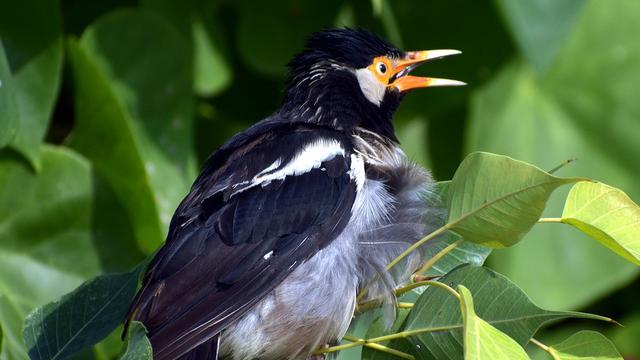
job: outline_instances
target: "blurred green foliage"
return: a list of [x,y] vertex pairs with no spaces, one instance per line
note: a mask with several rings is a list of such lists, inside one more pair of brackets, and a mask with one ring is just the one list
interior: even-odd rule
[[[637,99],[640,86],[640,2],[633,0],[428,1],[420,0],[285,1],[171,0],[124,0],[90,1],[26,0],[0,3],[0,308],[1,359],[27,359],[21,333],[23,318],[34,308],[54,300],[99,273],[127,270],[160,245],[174,208],[187,191],[201,161],[232,134],[275,111],[281,98],[287,62],[302,46],[310,32],[333,26],[363,26],[407,49],[456,48],[465,54],[420,68],[421,73],[467,81],[467,88],[425,90],[408,95],[396,117],[397,132],[408,155],[432,169],[438,180],[450,179],[463,156],[474,149],[511,155],[549,170],[567,159],[579,159],[559,172],[563,176],[589,176],[625,190],[636,202],[640,197],[640,103]],[[612,332],[612,339],[624,355],[640,356],[635,339],[640,339],[637,268],[570,228],[541,223],[514,248],[495,251],[488,264],[512,280],[545,309],[587,309],[631,325]],[[564,321],[547,330],[552,343],[561,343],[575,324]],[[550,205],[547,216],[559,217],[562,210],[562,193]],[[115,355],[112,349],[98,349],[85,358],[108,359]]]

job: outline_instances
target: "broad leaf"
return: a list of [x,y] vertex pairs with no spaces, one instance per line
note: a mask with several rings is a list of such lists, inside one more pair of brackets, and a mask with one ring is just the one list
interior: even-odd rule
[[[485,246],[478,245],[469,241],[464,241],[435,263],[425,274],[434,276],[439,275],[444,275],[453,269],[463,264],[469,264],[481,266],[487,257],[491,253],[491,249]],[[425,259],[429,259],[448,246],[462,238],[459,235],[449,232],[429,242],[424,249]],[[448,193],[451,181],[443,181],[437,183],[435,188],[436,194],[443,203],[439,206],[446,207],[445,203],[449,197]]]
[[0,148],[6,146],[14,137],[17,131],[18,127],[19,114],[17,106],[16,95],[16,90],[14,87],[11,73],[2,42],[0,38]]
[[470,241],[493,247],[506,247],[517,243],[531,228],[538,220],[552,191],[561,185],[578,181],[574,178],[559,178],[551,175],[532,165],[504,156],[486,153],[472,153],[461,163],[448,188],[448,222],[447,227]]
[[170,21],[181,34],[186,44],[190,48],[194,74],[193,79],[193,88],[196,94],[203,96],[210,96],[215,95],[226,88],[231,82],[231,70],[222,53],[220,32],[222,27],[218,23],[218,5],[213,2],[200,0],[185,2],[179,2],[167,0],[146,0],[141,3],[147,8],[154,10]]
[[573,186],[567,198],[561,221],[577,228],[631,262],[640,265],[640,208],[623,192],[617,189],[601,183],[581,182]]
[[3,330],[3,346],[0,356],[2,360],[28,359],[22,337],[23,319],[32,309],[54,300],[78,286],[84,280],[95,275],[100,271],[99,256],[95,249],[91,234],[92,194],[92,177],[88,163],[72,151],[51,147],[45,147],[39,156],[42,165],[39,173],[35,174],[25,161],[14,153],[6,151],[0,152],[0,323]]
[[529,359],[523,348],[515,341],[476,315],[473,302],[473,298],[470,292],[466,287],[459,285],[458,290],[460,297],[460,304],[464,325],[464,360],[506,360]]
[[[442,278],[441,282],[453,287],[464,285],[473,295],[477,315],[488,323],[509,336],[523,347],[541,326],[551,321],[572,317],[607,320],[602,317],[583,313],[571,312],[550,311],[539,308],[514,284],[503,276],[487,268],[466,265],[456,269]],[[420,349],[419,359],[462,359],[463,355],[463,320],[460,313],[458,300],[442,289],[428,286],[413,307],[404,326],[404,330],[416,331],[421,333],[408,339]]]
[[519,1],[501,0],[496,2],[502,10],[507,23],[511,29],[512,35],[525,59],[541,74],[551,64],[561,48],[569,33],[576,17],[582,8],[585,0],[539,0]]
[[142,323],[135,321],[132,322],[128,333],[128,337],[125,346],[125,350],[119,360],[152,360],[152,349],[151,344],[146,335],[146,329]]
[[[401,327],[409,313],[409,309],[397,309],[397,317],[393,325],[390,329],[385,329],[384,320],[382,317],[378,317],[370,326],[364,338],[367,339],[373,338],[400,331]],[[362,359],[371,360],[376,360],[391,359],[395,360],[400,359],[394,355],[364,346],[362,349]],[[388,347],[411,355],[415,350],[414,346],[405,339],[394,339],[394,340],[378,343]]]
[[622,360],[622,358],[612,342],[600,333],[593,331],[580,331],[559,344],[554,345],[549,347],[549,352],[555,360],[577,360],[581,359],[590,360]]
[[[558,172],[565,176],[584,176],[601,179],[637,194],[636,175],[640,169],[635,170],[610,159],[620,157],[614,153],[607,155],[593,143],[578,125],[583,118],[562,108],[545,87],[540,84],[529,70],[519,62],[507,67],[493,82],[474,97],[470,125],[469,150],[477,150],[497,152],[533,163],[545,169],[551,169],[568,159],[579,158]],[[638,271],[632,266],[573,229],[557,224],[542,224],[535,227],[518,245],[503,252],[495,252],[489,261],[491,266],[517,283],[543,306],[562,308],[575,308],[583,305],[629,281]],[[566,192],[561,188],[549,201],[544,216],[557,217],[561,214]],[[606,127],[596,131],[605,135],[608,131]],[[640,151],[629,148],[625,152]]]
[[253,1],[237,2],[239,16],[236,42],[239,49],[241,59],[252,69],[263,74],[271,76],[283,76],[287,71],[286,65],[295,54],[303,49],[305,40],[312,32],[331,25],[341,2],[334,0],[319,2],[307,2],[301,3],[290,0],[273,2]]
[[50,303],[31,312],[25,321],[24,338],[31,360],[43,360],[66,359],[81,350],[95,344],[104,338],[121,324],[134,296],[142,266],[139,266],[127,273],[100,276],[87,282],[58,301]]
[[[6,115],[13,117],[12,122],[17,125],[10,145],[28,159],[39,170],[39,146],[45,135],[58,91],[62,69],[62,35],[59,9],[61,4],[56,0],[27,0],[17,2],[7,1],[0,3],[0,35],[11,73],[9,79],[3,74],[1,81],[8,84],[6,88],[0,87],[0,94],[4,91],[11,91],[14,95],[17,107],[17,113],[6,113],[0,106],[0,125]],[[0,128],[0,134],[5,130]]]
[[191,66],[180,36],[160,16],[138,11],[119,11],[103,17],[86,30],[80,42],[70,41],[69,50],[75,82],[76,125],[71,144],[90,159],[98,172],[105,178],[124,207],[133,225],[137,240],[142,250],[152,252],[162,241],[175,207],[187,191],[195,170],[192,137]]

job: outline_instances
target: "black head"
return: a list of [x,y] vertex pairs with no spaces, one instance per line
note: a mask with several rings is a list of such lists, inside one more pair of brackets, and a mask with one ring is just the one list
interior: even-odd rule
[[444,85],[459,85],[463,83],[450,80],[409,76],[409,72],[419,64],[431,59],[459,53],[453,50],[442,50],[411,52],[404,52],[377,36],[365,30],[343,29],[330,29],[313,34],[307,41],[305,49],[289,63],[290,72],[286,93],[281,112],[282,116],[290,121],[315,123],[346,131],[358,127],[362,127],[396,141],[391,121],[393,113],[399,105],[404,94],[409,90],[421,87]]

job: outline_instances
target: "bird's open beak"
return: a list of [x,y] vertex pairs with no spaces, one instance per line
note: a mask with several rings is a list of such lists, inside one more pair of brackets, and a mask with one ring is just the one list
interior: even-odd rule
[[398,61],[394,64],[394,72],[388,86],[394,87],[401,92],[405,92],[413,89],[438,86],[460,86],[467,84],[461,81],[437,78],[412,76],[408,75],[411,70],[426,62],[431,60],[443,58],[448,56],[460,54],[461,52],[457,50],[426,50],[424,51],[417,51],[407,52],[405,58]]

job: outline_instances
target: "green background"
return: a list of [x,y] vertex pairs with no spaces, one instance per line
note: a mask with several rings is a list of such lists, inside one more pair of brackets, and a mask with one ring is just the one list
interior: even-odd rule
[[[33,308],[56,299],[98,273],[128,270],[161,244],[174,208],[187,191],[203,159],[235,133],[275,111],[282,97],[287,63],[313,31],[338,25],[368,28],[407,50],[451,48],[462,50],[463,55],[423,66],[416,73],[468,81],[468,87],[419,90],[409,95],[394,119],[405,153],[432,170],[438,180],[450,179],[462,158],[471,151],[481,150],[510,155],[548,170],[569,159],[578,159],[560,170],[558,175],[591,177],[623,189],[638,202],[640,195],[640,4],[637,0],[426,1],[422,0],[324,1],[120,0],[98,1],[25,0],[0,4],[0,359],[26,359],[21,331],[23,319]],[[557,310],[585,310],[617,319],[625,328],[603,326],[597,329],[610,336],[624,355],[640,357],[640,317],[638,269],[568,226],[540,223],[519,245],[494,252],[487,263],[519,285],[539,306]],[[588,325],[574,320],[556,324],[537,337],[550,343]],[[117,354],[120,344],[114,337],[82,358],[110,359]],[[562,194],[556,194],[545,214],[550,217],[561,216]]]

